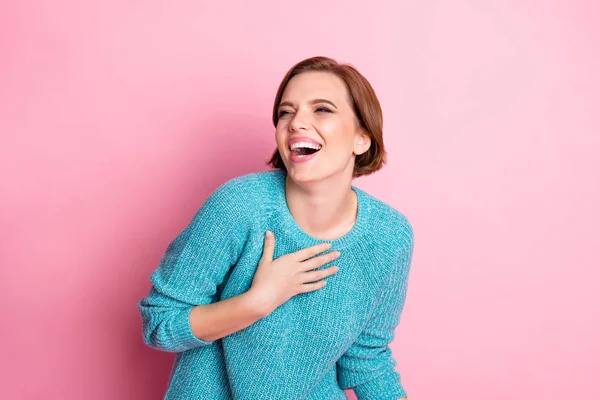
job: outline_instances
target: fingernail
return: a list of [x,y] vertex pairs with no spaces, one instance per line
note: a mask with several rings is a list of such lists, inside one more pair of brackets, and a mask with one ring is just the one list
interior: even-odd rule
[[269,238],[273,238],[273,233],[270,231],[266,231],[266,237]]

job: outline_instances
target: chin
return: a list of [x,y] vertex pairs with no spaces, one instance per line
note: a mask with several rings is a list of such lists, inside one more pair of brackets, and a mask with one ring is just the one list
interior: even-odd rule
[[324,180],[330,178],[332,174],[326,170],[321,168],[321,169],[310,170],[300,171],[298,169],[290,171],[289,168],[287,173],[294,182],[299,183],[310,183],[319,182]]
[[296,182],[309,182],[321,179],[321,174],[314,171],[299,171],[293,167],[289,168],[286,166],[287,171],[287,175]]

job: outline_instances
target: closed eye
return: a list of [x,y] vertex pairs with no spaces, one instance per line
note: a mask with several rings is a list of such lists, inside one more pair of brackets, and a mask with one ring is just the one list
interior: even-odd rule
[[[318,112],[323,112],[332,113],[332,112],[329,108],[325,107],[320,107],[315,110]],[[288,114],[290,114],[290,112],[284,110],[280,110],[278,114],[278,117],[281,118],[285,115]]]

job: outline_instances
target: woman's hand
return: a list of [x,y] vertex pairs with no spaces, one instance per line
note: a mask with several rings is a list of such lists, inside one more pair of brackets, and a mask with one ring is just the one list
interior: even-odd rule
[[334,266],[318,271],[310,271],[340,257],[339,251],[334,251],[312,258],[310,258],[330,248],[331,243],[323,243],[305,248],[295,252],[283,255],[273,261],[275,238],[271,232],[266,232],[263,253],[253,279],[252,285],[248,293],[252,295],[257,307],[263,310],[266,316],[279,306],[297,294],[316,290],[325,286],[325,280],[320,280],[337,272],[340,267]]

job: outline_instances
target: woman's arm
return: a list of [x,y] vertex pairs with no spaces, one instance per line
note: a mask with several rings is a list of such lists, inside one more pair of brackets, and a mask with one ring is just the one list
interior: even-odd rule
[[[242,303],[246,296],[231,299],[223,304],[216,304],[217,287],[223,282],[229,271],[237,262],[241,253],[249,231],[247,191],[239,188],[235,180],[223,185],[213,192],[205,202],[189,224],[169,245],[158,267],[150,277],[152,284],[149,295],[137,302],[142,317],[144,342],[149,346],[159,350],[171,352],[181,352],[192,348],[211,344],[221,333],[225,333],[245,324],[250,324],[255,315],[258,320],[260,314],[250,312],[250,316],[238,318],[245,311],[250,311],[251,303]],[[225,321],[224,316],[229,314],[234,317]]]
[[190,311],[190,324],[194,335],[202,340],[211,342],[243,329],[251,325],[258,320],[268,315],[262,308],[259,303],[255,301],[251,291],[248,291],[239,295],[224,300],[209,304],[196,306]]
[[356,340],[337,362],[338,374],[338,380],[342,389],[352,388],[359,400],[394,400],[406,398],[406,393],[401,383],[400,375],[395,369],[396,362],[393,357],[389,345],[394,337],[395,329],[399,323],[406,295],[408,279],[414,244],[413,232],[409,224],[405,224],[401,229],[405,240],[395,268],[392,268],[390,278],[383,290],[376,309],[363,330]]

